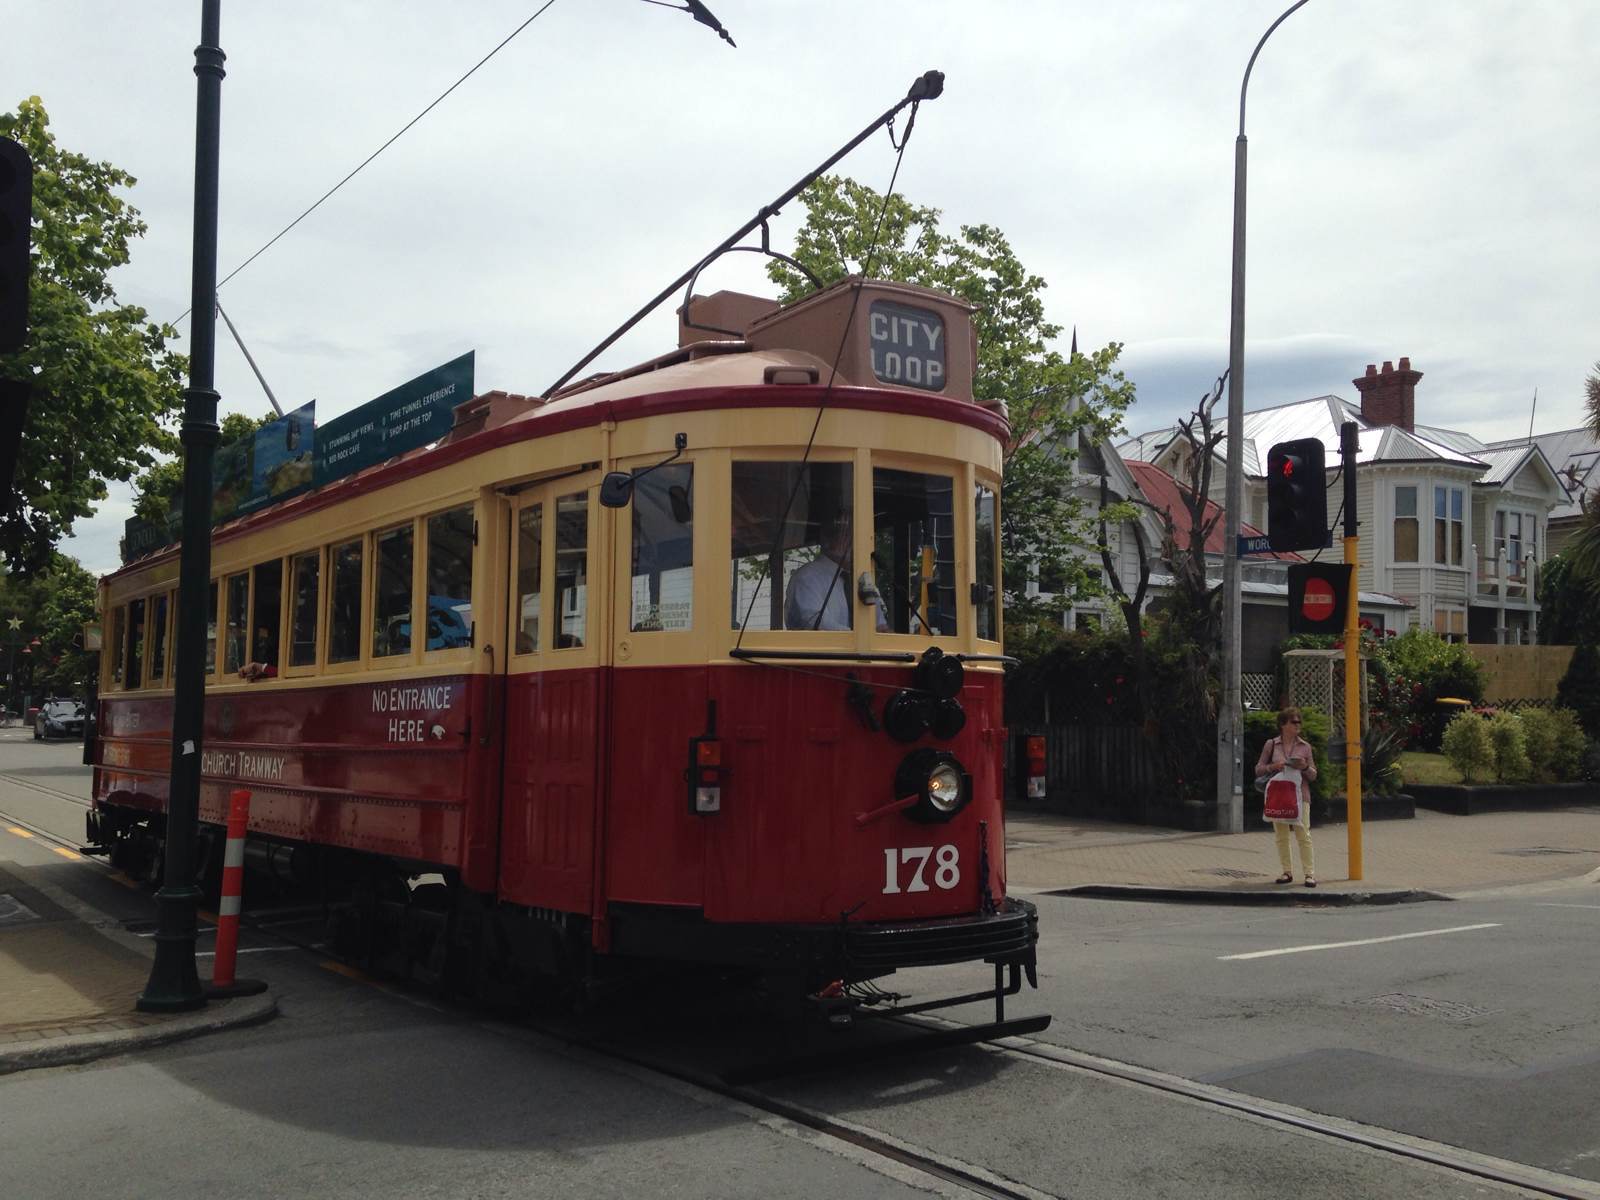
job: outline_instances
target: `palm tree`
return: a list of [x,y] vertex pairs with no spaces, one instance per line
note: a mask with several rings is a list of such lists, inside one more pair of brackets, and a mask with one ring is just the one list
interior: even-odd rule
[[[1600,593],[1600,502],[1600,488],[1596,495],[1581,499],[1586,515],[1585,524],[1573,540],[1568,556],[1571,561],[1572,578],[1583,582],[1588,589]],[[1600,442],[1600,361],[1585,381],[1586,424],[1590,435]]]

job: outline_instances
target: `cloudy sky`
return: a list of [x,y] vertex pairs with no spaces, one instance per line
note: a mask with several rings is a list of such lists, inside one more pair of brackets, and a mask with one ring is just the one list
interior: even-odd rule
[[[559,0],[405,136],[221,291],[221,299],[285,409],[315,398],[323,421],[473,348],[479,390],[541,391],[630,313],[899,98],[925,69],[947,73],[945,96],[923,107],[900,174],[900,190],[958,223],[1000,227],[1028,268],[1048,280],[1047,311],[1089,347],[1118,341],[1139,396],[1129,431],[1159,427],[1189,408],[1227,364],[1234,147],[1240,80],[1253,46],[1289,0],[1074,0],[866,3],[861,0],[708,0],[739,45],[735,50],[681,13],[635,0]],[[1593,70],[1600,6],[1561,0],[1312,0],[1272,35],[1251,77],[1246,407],[1254,408],[1331,392],[1351,398],[1364,364],[1407,355],[1422,372],[1417,417],[1490,439],[1526,434],[1535,389],[1541,432],[1580,424],[1582,381],[1600,354],[1600,75]],[[224,3],[220,267],[235,268],[534,13],[544,0],[325,2]],[[188,309],[198,0],[55,0],[10,6],[0,53],[0,106],[39,94],[61,145],[131,170],[149,232],[117,279],[120,297],[170,321]],[[66,548],[96,571],[112,568],[129,493],[123,488]],[[266,412],[267,402],[240,352],[220,329],[217,380],[225,411]],[[671,346],[671,303],[600,361],[620,366]],[[837,168],[880,190],[888,185],[894,154],[881,133]],[[769,290],[752,257],[736,256],[706,275],[702,289]],[[795,204],[774,223],[774,247],[786,250],[801,213]]]

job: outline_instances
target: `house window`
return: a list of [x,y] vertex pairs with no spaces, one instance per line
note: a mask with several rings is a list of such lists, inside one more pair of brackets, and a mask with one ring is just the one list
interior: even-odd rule
[[1464,611],[1441,608],[1436,608],[1434,612],[1434,631],[1446,640],[1460,642],[1466,641],[1466,615]]
[[1434,487],[1435,510],[1434,549],[1435,563],[1439,565],[1459,566],[1463,563],[1464,540],[1464,491],[1458,488]]
[[1393,557],[1395,562],[1413,563],[1418,561],[1419,526],[1417,507],[1417,487],[1409,486],[1396,486],[1394,494]]

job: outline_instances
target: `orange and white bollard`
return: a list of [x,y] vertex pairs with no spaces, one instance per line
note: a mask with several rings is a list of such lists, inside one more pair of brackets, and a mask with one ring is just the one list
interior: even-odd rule
[[234,984],[242,895],[244,850],[251,796],[250,790],[238,789],[231,793],[222,876],[212,988],[228,988]]
[[213,981],[206,990],[209,997],[218,998],[257,995],[267,990],[263,981],[236,979],[235,974],[242,895],[244,852],[251,794],[247,789],[232,791],[227,827],[213,970]]

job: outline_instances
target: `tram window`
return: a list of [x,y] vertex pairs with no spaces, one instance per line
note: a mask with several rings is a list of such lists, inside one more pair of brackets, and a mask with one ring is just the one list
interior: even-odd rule
[[681,464],[657,468],[647,474],[636,470],[632,509],[632,561],[631,630],[636,631],[680,631],[692,628],[693,572],[693,464]]
[[126,687],[132,689],[142,686],[142,662],[144,647],[146,604],[145,599],[138,599],[130,602],[128,606],[128,621],[127,660],[124,678]]
[[587,608],[587,535],[588,495],[582,492],[558,498],[556,506],[555,586],[555,649],[582,647],[585,643]]
[[975,497],[975,530],[976,534],[975,575],[977,586],[975,600],[976,635],[979,639],[996,640],[998,636],[997,521],[996,493],[991,489],[978,484]]
[[352,662],[360,659],[361,647],[362,577],[363,573],[363,542],[358,539],[332,547],[330,555],[331,571],[328,660],[330,664]]
[[166,657],[168,645],[168,623],[169,599],[167,594],[163,593],[151,598],[151,651],[148,677],[152,683],[165,678]]
[[254,597],[253,634],[250,644],[250,662],[263,665],[265,675],[275,675],[279,662],[283,568],[282,559],[276,559],[257,565],[254,569]]
[[887,602],[893,632],[953,636],[957,634],[955,555],[954,490],[953,477],[880,468],[874,470],[874,562],[877,586]]
[[217,580],[212,580],[209,585],[207,627],[207,639],[205,655],[204,670],[207,675],[214,674],[216,669],[216,654],[218,635],[218,597],[219,589]]
[[732,627],[756,631],[783,629],[849,630],[852,624],[855,584],[850,561],[853,512],[853,471],[850,463],[735,462],[732,477]]
[[411,653],[414,530],[410,524],[378,534],[375,538],[373,658]]
[[317,625],[320,555],[317,550],[294,556],[291,562],[291,605],[289,666],[296,667],[315,665],[317,656]]
[[475,530],[472,505],[468,505],[430,516],[427,520],[427,637],[425,648],[431,650],[467,647],[473,643],[473,608],[471,595]]
[[542,560],[542,504],[532,504],[520,510],[518,527],[518,584],[516,650],[518,654],[538,651],[540,644],[540,627]]
[[126,612],[123,606],[119,606],[112,612],[112,624],[111,645],[113,649],[112,662],[112,684],[120,685],[123,681],[126,653],[125,643],[126,633]]
[[248,574],[241,573],[227,578],[226,588],[223,673],[229,675],[236,675],[246,660],[244,659],[248,616]]

